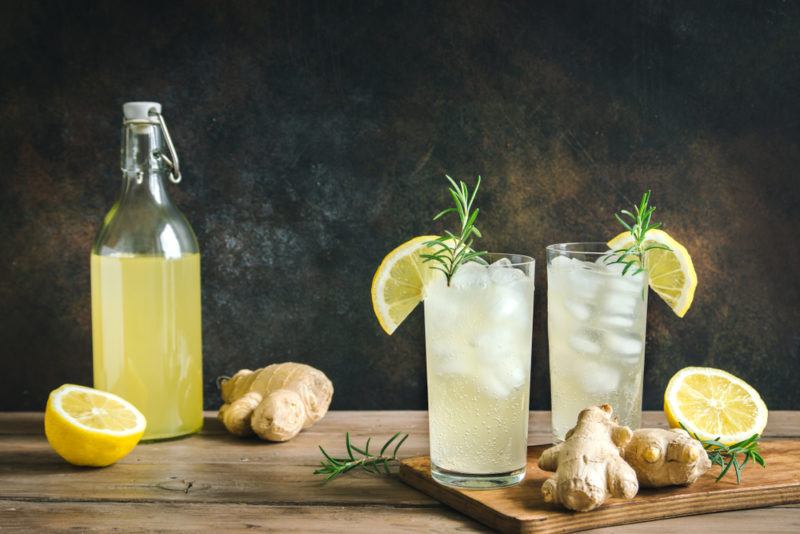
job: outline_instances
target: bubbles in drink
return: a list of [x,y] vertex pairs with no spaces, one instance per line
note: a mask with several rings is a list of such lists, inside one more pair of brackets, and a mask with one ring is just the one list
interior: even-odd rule
[[499,360],[493,371],[500,381],[504,383],[509,389],[515,389],[521,387],[526,383],[530,369],[530,361],[526,361],[524,354],[511,354],[509,357]]
[[641,377],[643,366],[647,279],[645,273],[621,275],[624,265],[608,263],[608,253],[593,261],[582,261],[564,256],[557,256],[551,259],[548,268],[548,317],[553,425],[555,437],[563,440],[565,432],[575,423],[578,412],[590,404],[608,403],[613,406],[622,423],[637,426],[640,418],[641,404]]
[[527,426],[531,349],[533,280],[506,259],[488,266],[473,262],[461,265],[452,280],[450,287],[442,286],[429,291],[424,302],[432,460],[438,467],[455,471],[493,473],[512,471],[524,465],[527,445]]

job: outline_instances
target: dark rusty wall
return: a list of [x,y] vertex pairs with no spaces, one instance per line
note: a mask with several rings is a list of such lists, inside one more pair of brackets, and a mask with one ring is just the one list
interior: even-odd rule
[[429,217],[447,203],[442,174],[485,177],[480,206],[485,248],[533,254],[538,260],[532,406],[549,407],[544,245],[571,240],[605,239],[619,230],[610,215],[650,187],[666,227],[692,251],[700,281],[695,304],[684,320],[677,319],[655,296],[650,300],[644,406],[659,409],[664,385],[673,372],[686,365],[717,365],[745,378],[762,391],[770,408],[800,409],[800,247],[799,242],[800,8],[791,2],[293,2],[5,2],[0,10],[0,320],[0,409],[42,409],[48,391],[64,382],[92,383],[88,251],[98,224],[117,193],[120,104],[131,99],[161,100],[184,164],[184,184],[169,189],[194,226],[202,248],[206,406],[217,405],[214,376],[289,358],[320,366],[336,383],[335,408],[425,408],[423,313],[419,310],[390,338],[381,332],[371,310],[369,290],[372,273],[387,250],[410,237],[437,229]]

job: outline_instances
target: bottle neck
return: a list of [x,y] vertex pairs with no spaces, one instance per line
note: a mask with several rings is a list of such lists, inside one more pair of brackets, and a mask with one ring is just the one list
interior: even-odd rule
[[160,155],[165,149],[165,143],[159,126],[154,122],[143,120],[125,121],[122,130],[121,167],[123,178],[122,200],[133,199],[146,199],[159,204],[170,204],[164,182],[170,170]]
[[123,180],[121,196],[121,201],[128,201],[132,200],[152,202],[159,205],[167,205],[171,203],[170,199],[164,184],[166,179],[167,171],[140,171],[136,173],[127,173],[123,172]]

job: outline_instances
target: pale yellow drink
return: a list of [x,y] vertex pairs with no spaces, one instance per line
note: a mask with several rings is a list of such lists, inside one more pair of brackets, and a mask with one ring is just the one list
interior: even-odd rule
[[92,308],[95,387],[119,395],[136,406],[147,418],[147,426],[143,439],[158,439],[174,437],[198,431],[202,425],[202,393],[200,255],[192,252],[173,259],[160,256],[107,256],[91,255]]
[[[425,317],[430,445],[433,478],[442,483],[461,487],[484,488],[499,487],[519,482],[524,477],[527,458],[527,450],[534,284],[532,258],[514,257],[526,263],[514,266],[506,257],[487,267],[474,262],[460,266],[449,286],[438,275],[426,286]],[[498,259],[501,255],[490,255],[488,259]]]

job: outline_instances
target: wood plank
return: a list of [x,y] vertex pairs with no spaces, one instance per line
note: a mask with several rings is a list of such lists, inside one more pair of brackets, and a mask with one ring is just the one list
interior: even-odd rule
[[429,506],[435,502],[429,497],[405,485],[395,477],[376,476],[363,472],[354,472],[345,477],[326,483],[323,478],[312,474],[313,467],[281,463],[266,466],[260,465],[225,463],[193,463],[190,457],[157,464],[122,463],[102,469],[73,467],[65,463],[28,464],[23,467],[0,463],[0,499],[97,501],[164,502],[226,502],[256,504],[336,504]]
[[78,531],[83,532],[107,532],[111,530],[126,532],[156,531],[161,532],[252,532],[256,529],[284,532],[351,532],[362,533],[385,532],[490,532],[485,527],[460,514],[445,507],[427,508],[316,506],[268,506],[233,504],[91,503],[49,503],[6,501],[0,501],[0,532]]
[[[111,529],[128,532],[143,531],[200,531],[237,532],[258,529],[310,532],[488,532],[488,528],[446,507],[421,508],[320,506],[270,506],[226,504],[126,503],[81,503],[0,501],[0,529],[4,532],[57,531],[107,532]],[[590,530],[591,534],[683,534],[694,532],[747,532],[751,534],[787,534],[800,532],[800,505],[761,509],[726,512]]]
[[768,460],[768,469],[750,467],[746,470],[744,482],[739,486],[730,477],[715,483],[715,469],[707,473],[691,486],[641,490],[634,500],[611,499],[602,507],[589,513],[574,513],[544,502],[541,493],[542,483],[553,474],[538,468],[537,463],[540,454],[547,446],[529,446],[526,479],[519,485],[498,490],[477,491],[461,490],[437,484],[430,476],[430,460],[427,456],[403,460],[399,474],[403,481],[491,527],[506,532],[563,533],[651,520],[721,511],[763,507],[800,502],[800,469],[796,460],[800,453],[800,440],[767,440],[761,444],[762,453]]

